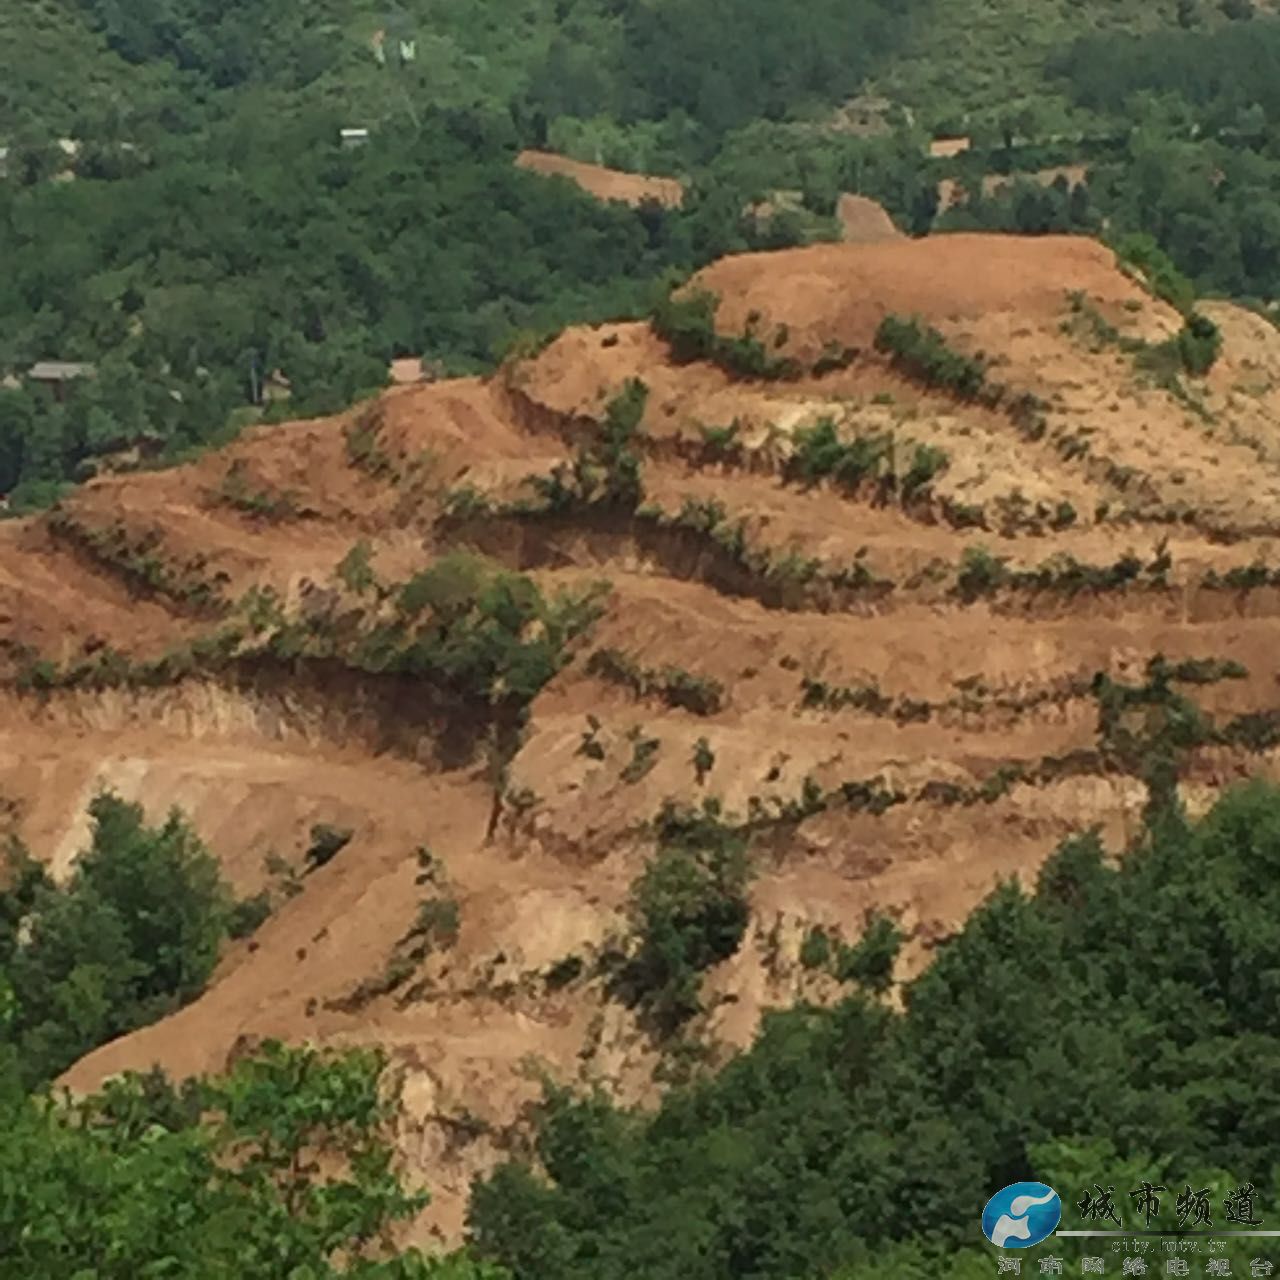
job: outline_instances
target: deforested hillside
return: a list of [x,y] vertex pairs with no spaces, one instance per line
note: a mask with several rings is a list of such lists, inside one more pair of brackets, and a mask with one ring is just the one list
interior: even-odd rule
[[222,1071],[269,1038],[385,1049],[405,1092],[397,1147],[435,1197],[413,1232],[461,1238],[470,1182],[526,1148],[543,1076],[641,1104],[749,1046],[768,1008],[835,1001],[853,984],[877,992],[918,974],[1001,880],[1031,884],[1058,843],[1093,826],[1110,856],[1128,848],[1169,786],[1197,816],[1234,780],[1275,776],[1280,717],[1275,630],[1280,608],[1280,333],[1250,311],[1178,297],[1142,267],[1083,237],[954,236],[732,256],[708,266],[643,320],[571,329],[484,377],[397,388],[335,417],[260,427],[182,467],[94,478],[43,515],[0,525],[0,815],[56,883],[71,884],[92,830],[87,806],[104,789],[159,823],[176,806],[210,850],[242,914],[206,984],[131,1033],[54,1046],[17,1024],[75,1090],[154,1063],[176,1077]]

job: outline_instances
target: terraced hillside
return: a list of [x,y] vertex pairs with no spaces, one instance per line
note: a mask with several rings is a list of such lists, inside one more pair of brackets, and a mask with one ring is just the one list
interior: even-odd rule
[[[706,965],[692,1028],[722,1055],[748,1042],[765,1007],[840,987],[806,947],[818,925],[856,942],[874,911],[890,914],[907,936],[899,971],[912,974],[1001,877],[1031,877],[1062,836],[1095,824],[1118,854],[1137,825],[1149,788],[1133,746],[1170,710],[1183,715],[1182,795],[1195,811],[1238,776],[1277,774],[1280,589],[1280,333],[1247,312],[1206,304],[1223,337],[1222,355],[1203,377],[1169,363],[1183,320],[1087,240],[957,236],[871,245],[824,245],[715,263],[661,321],[572,330],[493,377],[400,388],[337,419],[259,429],[189,467],[93,480],[45,518],[0,525],[0,618],[5,684],[0,722],[0,817],[63,876],[83,843],[86,801],[104,786],[160,815],[178,804],[218,856],[239,895],[269,894],[272,915],[226,954],[207,994],[165,1020],[94,1052],[66,1076],[75,1087],[154,1061],[179,1074],[216,1069],[264,1035],[386,1045],[407,1079],[403,1148],[436,1195],[422,1230],[458,1235],[470,1176],[522,1142],[522,1108],[539,1094],[539,1065],[559,1080],[599,1080],[625,1099],[650,1099],[681,1062],[618,977],[633,946],[632,889],[656,850],[714,820],[750,840],[750,918],[739,945]],[[928,384],[931,367],[887,339],[897,317],[969,371],[949,392]],[[687,323],[702,288],[718,299],[714,342]],[[320,823],[352,833],[335,857],[313,855]]]

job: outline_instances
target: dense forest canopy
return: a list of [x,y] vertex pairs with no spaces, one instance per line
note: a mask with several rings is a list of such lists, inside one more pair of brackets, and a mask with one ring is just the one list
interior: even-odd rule
[[179,1090],[157,1072],[110,1081],[99,1095],[73,1102],[26,1097],[0,1072],[0,1120],[6,1137],[0,1155],[0,1269],[5,1276],[219,1277],[267,1280],[358,1276],[370,1280],[508,1280],[505,1270],[462,1256],[432,1257],[388,1246],[392,1233],[423,1204],[425,1196],[405,1188],[394,1166],[388,1126],[393,1113],[381,1058],[368,1052],[329,1055],[267,1043],[219,1080],[189,1082]]
[[1137,39],[1114,40],[1085,35],[1053,60],[1053,69],[1069,78],[1072,94],[1082,105],[1108,112],[1120,112],[1134,93],[1144,92],[1176,96],[1189,106],[1206,129],[1239,125],[1241,115],[1256,126],[1280,116],[1280,82],[1276,74],[1280,59],[1280,24],[1264,21],[1232,23],[1216,31],[1168,30]]
[[[9,150],[0,200],[0,378],[45,359],[94,363],[98,377],[70,383],[59,402],[35,387],[0,387],[0,492],[16,492],[13,510],[52,499],[94,459],[147,437],[171,456],[218,440],[261,411],[263,379],[279,370],[293,391],[287,414],[327,413],[380,386],[392,356],[421,355],[443,372],[485,369],[523,334],[643,312],[664,285],[728,250],[782,245],[829,232],[840,190],[876,197],[911,234],[958,227],[1152,234],[1202,289],[1266,301],[1280,293],[1276,75],[1280,22],[1178,4],[1158,21],[1132,8],[1080,6],[1076,43],[1010,45],[1009,68],[1039,78],[1043,101],[1018,99],[974,120],[975,151],[943,166],[928,159],[926,124],[942,125],[978,72],[972,49],[957,42],[956,98],[891,99],[878,137],[825,127],[836,105],[919,55],[957,15],[928,2],[830,1],[789,10],[749,0],[532,0],[512,26],[457,0],[382,9],[345,0],[216,4],[201,0],[46,0],[22,14],[2,2],[0,132]],[[685,175],[692,192],[681,211],[599,205],[568,185],[512,170],[516,149],[551,144],[588,159]],[[1084,159],[1093,171],[1087,191],[1015,185],[938,217],[938,179],[956,175],[973,191],[981,174]],[[741,216],[745,205],[779,188],[800,190],[807,215],[780,215],[765,233]],[[356,122],[374,127],[368,146],[344,151],[338,130]],[[1066,128],[1111,138],[1105,145],[1052,141]],[[380,66],[369,40],[381,28],[386,37]],[[55,144],[66,134],[79,142],[73,158]]]
[[733,224],[723,231],[693,203],[682,214],[644,213],[593,201],[565,182],[548,182],[514,168],[510,123],[467,113],[432,114],[421,131],[349,152],[338,145],[338,118],[323,115],[275,124],[248,107],[188,152],[170,143],[159,162],[128,175],[106,174],[63,184],[0,184],[0,206],[13,268],[0,283],[0,363],[20,369],[41,358],[95,361],[99,375],[58,406],[20,390],[0,394],[0,492],[22,479],[53,481],[72,474],[81,458],[128,443],[144,428],[179,447],[212,439],[267,373],[278,368],[294,384],[294,413],[332,412],[383,382],[389,357],[421,352],[454,373],[487,367],[519,333],[642,311],[663,271],[684,270],[739,241]]
[[[770,1016],[753,1048],[714,1076],[670,1093],[652,1116],[620,1112],[603,1099],[554,1094],[547,1101],[537,1154],[547,1176],[513,1162],[477,1188],[470,1217],[477,1244],[524,1280],[618,1280],[639,1274],[685,1280],[781,1280],[837,1274],[844,1264],[850,1276],[988,1276],[994,1267],[990,1252],[973,1249],[975,1204],[994,1189],[1021,1179],[1045,1180],[1069,1200],[1091,1181],[1208,1186],[1222,1192],[1248,1179],[1275,1206],[1280,1174],[1273,1129],[1280,1036],[1274,989],[1280,973],[1280,791],[1262,785],[1230,795],[1196,828],[1161,820],[1150,843],[1115,867],[1092,834],[1066,843],[1045,867],[1033,895],[1007,884],[986,902],[906,993],[906,1012],[898,1015],[860,993],[834,1009],[797,1008]],[[1054,1248],[1075,1275],[1088,1243],[1057,1239]],[[1234,1245],[1241,1275],[1257,1241]]]

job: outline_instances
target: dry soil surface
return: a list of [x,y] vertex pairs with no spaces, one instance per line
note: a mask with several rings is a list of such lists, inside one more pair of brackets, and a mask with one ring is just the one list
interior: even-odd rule
[[[66,1076],[77,1089],[154,1062],[177,1074],[217,1070],[259,1036],[385,1045],[405,1080],[404,1156],[436,1197],[418,1232],[458,1238],[469,1179],[508,1150],[538,1089],[534,1064],[567,1081],[599,1081],[626,1100],[653,1099],[661,1054],[596,973],[596,958],[625,939],[627,890],[654,850],[648,823],[665,804],[718,800],[733,820],[826,797],[756,836],[751,928],[739,954],[707,977],[700,1029],[724,1056],[749,1042],[763,1010],[803,994],[826,1000],[835,987],[797,962],[805,930],[820,922],[856,939],[871,908],[894,912],[910,938],[899,963],[909,977],[1002,877],[1030,880],[1061,838],[1094,824],[1118,854],[1134,833],[1145,795],[1138,781],[1098,758],[1093,675],[1139,680],[1150,657],[1235,659],[1248,675],[1192,691],[1215,717],[1276,709],[1280,589],[1216,589],[1204,576],[1276,559],[1273,531],[1280,516],[1280,334],[1252,315],[1216,304],[1225,353],[1209,377],[1157,385],[1087,319],[1094,313],[1153,343],[1178,325],[1090,240],[961,235],[733,257],[705,270],[723,333],[787,331],[779,349],[809,360],[831,344],[857,350],[848,367],[789,383],[737,378],[707,363],[677,364],[645,323],[569,331],[537,356],[493,376],[400,388],[337,419],[254,429],[229,448],[175,470],[98,478],[68,498],[61,514],[0,525],[0,817],[64,878],[87,840],[85,804],[110,787],[159,819],[174,805],[186,812],[242,895],[278,883],[286,863],[298,884],[251,939],[230,946],[206,994],[172,1017],[91,1053]],[[138,659],[178,647],[215,626],[182,588],[216,574],[226,601],[270,585],[291,613],[333,586],[336,564],[361,539],[384,580],[400,581],[453,545],[474,545],[552,590],[608,580],[607,610],[566,668],[539,694],[498,815],[483,759],[443,764],[413,699],[370,678],[204,671],[156,688],[26,690],[20,678],[40,659],[66,664],[110,646]],[[669,515],[716,502],[752,545],[820,563],[823,575],[862,566],[880,587],[783,594],[690,530],[587,512],[546,519],[440,519],[459,499],[509,501],[595,436],[605,404],[631,376],[651,389],[639,438],[647,503]],[[886,313],[917,313],[1014,389],[1042,398],[1046,430],[1035,440],[999,409],[976,408],[908,382],[871,348]],[[788,478],[798,432],[825,416],[851,438],[892,434],[904,460],[922,443],[943,450],[948,465],[915,500]],[[1162,573],[1120,590],[1017,589],[964,599],[955,578],[965,551],[980,544],[1012,566],[1166,559]],[[722,687],[721,707],[701,715],[588,672],[590,654],[605,647],[654,672],[678,668]],[[396,978],[387,967],[425,896],[457,900],[459,939]],[[1184,786],[1193,810],[1238,777],[1277,772],[1273,755],[1216,750],[1193,758]],[[309,828],[320,821],[352,828],[353,841],[321,870],[304,870]],[[877,692],[839,710],[804,702],[812,683]],[[102,549],[108,534],[154,560],[150,578]],[[904,798],[881,813],[847,800],[863,782]],[[582,973],[554,990],[545,973],[574,955]],[[691,761],[701,738],[715,759],[701,779]],[[422,848],[440,865],[440,884],[422,882]],[[638,740],[653,740],[648,770],[632,768]],[[1013,766],[1025,780],[981,791]],[[582,751],[594,716],[599,750]]]
[[636,206],[646,200],[653,200],[667,207],[678,207],[683,199],[683,186],[678,179],[628,173],[598,165],[577,161],[546,151],[526,150],[518,155],[516,162],[518,166],[540,174],[565,176],[598,199],[619,201]]

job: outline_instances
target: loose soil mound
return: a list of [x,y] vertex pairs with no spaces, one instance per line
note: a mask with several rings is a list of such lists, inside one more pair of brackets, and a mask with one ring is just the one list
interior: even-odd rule
[[787,327],[786,352],[812,361],[828,341],[865,350],[872,345],[877,327],[887,313],[917,315],[938,327],[995,312],[1016,312],[1023,321],[1040,321],[1061,311],[1065,292],[1078,289],[1106,305],[1146,301],[1140,289],[1116,270],[1113,253],[1095,241],[1074,235],[1031,238],[965,233],[870,245],[815,245],[762,255],[748,254],[727,257],[699,273],[692,282],[717,294],[722,299],[716,326],[725,334],[740,334],[754,312],[767,332]]
[[544,151],[526,150],[517,155],[516,163],[519,167],[545,175],[559,175],[570,179],[590,194],[600,199],[619,201],[635,206],[648,199],[668,207],[678,207],[683,199],[683,186],[677,179],[628,173],[571,159]]
[[[300,875],[253,938],[230,947],[207,993],[178,1014],[91,1053],[66,1078],[80,1088],[127,1067],[212,1071],[258,1036],[384,1045],[407,1080],[403,1148],[435,1196],[421,1227],[458,1239],[469,1177],[493,1164],[539,1086],[521,1064],[533,1056],[563,1081],[601,1081],[628,1101],[653,1098],[658,1051],[607,989],[597,961],[625,936],[627,890],[652,853],[651,822],[664,805],[718,800],[731,818],[790,815],[760,838],[749,933],[739,954],[708,977],[705,1033],[721,1058],[748,1041],[768,1006],[838,993],[798,961],[810,925],[837,926],[852,941],[873,906],[897,914],[908,936],[901,973],[911,975],[1001,877],[1031,878],[1061,838],[1095,823],[1116,853],[1137,830],[1144,790],[1098,758],[1093,675],[1140,681],[1149,658],[1237,660],[1248,673],[1192,692],[1216,718],[1278,711],[1280,579],[1259,585],[1254,560],[1280,569],[1280,334],[1249,312],[1215,303],[1225,353],[1208,378],[1159,387],[1067,301],[1072,290],[1134,340],[1165,337],[1178,321],[1117,271],[1107,250],[1084,239],[959,235],[728,258],[698,277],[719,295],[722,332],[788,325],[787,350],[815,354],[831,343],[864,351],[848,368],[791,382],[744,378],[704,361],[679,365],[645,322],[573,330],[496,376],[402,387],[333,420],[264,427],[187,467],[93,481],[50,517],[0,525],[0,837],[12,828],[62,877],[85,842],[85,803],[107,785],[161,819],[172,804],[187,810],[241,895],[273,884],[263,860],[272,851]],[[65,664],[108,646],[150,658],[211,630],[162,570],[224,575],[227,599],[269,584],[295,612],[359,539],[383,580],[399,582],[453,546],[483,551],[552,592],[608,580],[607,608],[585,648],[536,698],[498,806],[485,760],[448,761],[402,686],[297,667],[207,670],[159,688],[22,689],[15,678],[37,657]],[[495,511],[594,439],[606,404],[632,376],[650,388],[637,450],[648,506],[636,514],[568,504],[555,515]],[[993,376],[1044,401],[1044,433],[911,384],[867,350],[884,313],[919,313],[962,350],[987,352]],[[828,416],[843,439],[889,440],[903,465],[925,444],[946,463],[913,500],[874,482],[846,487],[789,474],[797,431]],[[1272,750],[1204,750],[1190,762],[1184,795],[1193,812],[1238,776],[1280,773]],[[459,904],[458,941],[398,973],[396,948],[425,899],[445,891]],[[958,571],[980,546],[1013,571],[1048,565],[1046,584],[963,594]],[[1130,551],[1143,566],[1141,582],[1120,588],[1063,585],[1071,565],[1112,566]],[[333,863],[302,875],[310,826],[323,821],[356,833]],[[421,848],[444,864],[446,889],[422,884]],[[546,973],[574,957],[582,971],[557,990]],[[143,561],[93,537],[119,528]],[[881,811],[858,801],[871,783],[892,801]],[[715,761],[703,777],[692,764],[703,738]]]

